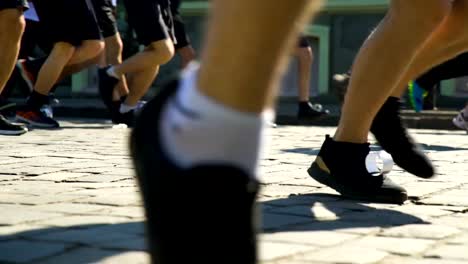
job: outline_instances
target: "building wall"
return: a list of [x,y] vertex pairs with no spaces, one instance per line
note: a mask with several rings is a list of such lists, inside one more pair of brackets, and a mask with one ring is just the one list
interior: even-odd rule
[[[360,10],[368,10],[369,3],[359,4],[363,1],[348,0],[344,1],[329,0],[323,13],[312,23],[315,27],[309,27],[306,31],[313,45],[315,60],[312,69],[311,91],[312,95],[327,94],[331,77],[334,73],[346,71],[351,63],[360,45],[381,16],[372,14],[356,14],[352,10],[350,15],[346,10],[351,8],[356,9],[357,5],[361,5]],[[182,11],[192,43],[196,50],[200,52],[201,43],[203,38],[204,26],[209,5],[207,1],[191,1],[185,0]],[[94,69],[73,77],[73,92],[92,94],[96,91],[95,86],[96,81]],[[282,96],[297,96],[297,66],[293,57],[291,65],[283,81]],[[125,50],[128,55],[133,53],[139,48],[125,22],[125,14],[123,8],[121,8],[119,24],[125,44]],[[161,72],[154,84],[156,88],[175,74],[179,67],[179,60],[177,56],[173,61],[161,68]],[[229,51],[229,47],[225,48],[235,56],[235,50]],[[376,3],[381,1],[370,1]]]
[[[328,0],[322,12],[309,26],[306,31],[313,44],[315,59],[312,71],[311,89],[312,95],[326,95],[331,93],[330,80],[334,74],[348,71],[354,59],[359,48],[384,15],[388,4],[388,0]],[[209,5],[207,1],[186,0],[182,9],[188,32],[192,40],[193,45],[199,53],[206,20],[206,15],[209,9]],[[294,58],[282,83],[282,95],[289,97],[297,96],[297,67]],[[88,73],[74,76],[72,92],[79,93],[85,91],[92,93],[96,90],[93,86],[95,82],[93,70]],[[177,56],[173,61],[161,68],[161,72],[154,84],[155,89],[176,73],[179,67],[179,60]],[[128,32],[124,17],[124,12],[121,12],[121,16],[119,21],[120,27],[124,32],[127,53],[132,54],[138,47],[132,39],[132,34]],[[465,80],[445,82],[442,93],[450,96],[467,87]],[[230,47],[226,47],[227,52],[232,53],[234,57],[236,50],[229,50]]]

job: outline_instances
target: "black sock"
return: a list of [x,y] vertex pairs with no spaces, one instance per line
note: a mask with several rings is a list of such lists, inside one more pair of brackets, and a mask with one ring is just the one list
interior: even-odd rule
[[50,96],[41,94],[35,91],[33,91],[27,101],[27,105],[32,107],[36,109],[40,109],[43,105],[45,105],[49,104],[49,97]]
[[308,101],[300,101],[298,102],[299,110],[308,109],[311,107],[310,104],[310,102]]

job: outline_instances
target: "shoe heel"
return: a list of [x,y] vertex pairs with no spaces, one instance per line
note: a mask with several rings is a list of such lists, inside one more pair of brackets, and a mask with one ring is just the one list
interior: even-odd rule
[[311,167],[307,170],[310,177],[311,177],[318,182],[324,184],[324,185],[328,185],[330,184],[329,181],[330,177],[329,172],[328,172],[320,167],[319,163],[321,162],[318,159],[312,163]]

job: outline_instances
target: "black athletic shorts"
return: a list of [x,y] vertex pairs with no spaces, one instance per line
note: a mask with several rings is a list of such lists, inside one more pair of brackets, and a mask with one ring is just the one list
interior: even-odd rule
[[28,7],[28,3],[27,0],[0,0],[0,11],[6,9],[12,9],[23,8],[25,11]]
[[167,39],[173,40],[175,45],[177,43],[175,38],[173,20],[169,0],[124,0],[124,4],[127,11],[128,21],[130,25],[135,31],[140,44],[147,46],[151,43],[162,40]]
[[101,33],[97,21],[92,5],[88,0],[35,0],[34,3],[44,32],[52,43],[63,42],[69,43],[75,46],[79,46],[85,40],[98,40],[102,39]]
[[306,48],[311,47],[311,45],[307,37],[302,35],[303,36],[300,36],[298,43],[298,47],[302,48]]
[[118,31],[117,27],[116,14],[116,7],[114,7],[111,0],[91,0],[96,16],[98,24],[101,30],[102,36],[105,38],[110,37],[116,35]]
[[185,25],[179,11],[180,5],[180,0],[171,0],[171,11],[173,16],[173,20],[174,28],[175,38],[177,42],[175,46],[176,50],[190,45],[190,39],[187,33],[186,32]]

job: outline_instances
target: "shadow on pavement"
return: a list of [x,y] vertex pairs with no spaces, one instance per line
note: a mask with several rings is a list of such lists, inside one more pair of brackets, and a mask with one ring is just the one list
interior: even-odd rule
[[427,151],[434,151],[438,152],[451,151],[457,151],[468,150],[468,148],[451,147],[449,146],[433,145],[421,144],[422,148]]
[[[48,227],[21,232],[6,236],[0,236],[0,263],[14,263],[18,262],[39,263],[65,263],[69,264],[82,263],[95,263],[110,257],[132,251],[142,251],[146,249],[144,221],[126,223],[77,225],[64,227]],[[372,207],[356,201],[345,200],[336,195],[324,194],[308,194],[306,195],[292,195],[287,198],[266,201],[259,203],[263,208],[263,216],[262,233],[268,234],[286,232],[319,231],[332,231],[361,228],[400,226],[410,224],[428,224],[420,218],[391,209],[379,208],[378,203]],[[25,250],[33,253],[24,254]]]
[[401,226],[411,224],[429,224],[418,217],[395,210],[387,209],[399,207],[396,205],[385,205],[388,208],[382,208],[384,205],[380,204],[373,204],[369,206],[362,202],[343,199],[337,195],[319,194],[295,195],[289,196],[288,198],[272,200],[261,203],[263,210],[263,233],[295,232],[308,231],[333,231],[360,228],[382,227],[388,227]]
[[[316,148],[293,148],[289,149],[283,149],[280,151],[287,153],[293,153],[309,155],[315,156],[319,154],[320,149]],[[379,146],[375,145],[370,145],[371,151],[378,151],[382,150]]]
[[146,247],[144,232],[144,223],[141,221],[134,222],[111,224],[99,224],[79,225],[63,227],[47,227],[40,229],[36,229],[5,236],[0,236],[0,263],[65,263],[69,264],[88,263],[96,263],[106,258],[132,251],[144,251]]
[[466,137],[466,135],[465,131],[461,130],[440,130],[436,131],[417,131],[416,135],[439,135],[443,136],[445,135],[454,136],[462,136]]
[[[459,151],[468,150],[468,148],[464,148],[447,146],[436,145],[420,144],[421,148],[425,150],[426,151],[434,151],[438,152],[451,151]],[[283,149],[280,151],[287,153],[294,153],[315,156],[319,154],[320,149],[310,148],[293,148],[291,149]],[[376,145],[371,145],[371,151],[379,151],[383,149],[380,146]]]

